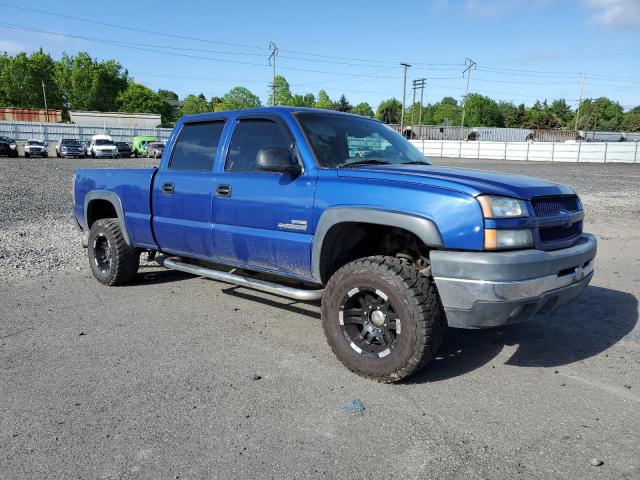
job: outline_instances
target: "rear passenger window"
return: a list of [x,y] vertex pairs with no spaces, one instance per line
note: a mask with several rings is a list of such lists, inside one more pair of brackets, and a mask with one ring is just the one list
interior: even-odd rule
[[225,170],[230,171],[257,171],[257,155],[261,148],[277,148],[290,149],[293,142],[282,128],[274,122],[269,120],[243,120],[237,126],[230,145],[226,163]]
[[211,171],[212,169],[217,149],[224,125],[224,122],[208,122],[185,124],[182,129],[176,142],[169,166],[173,170],[200,171]]

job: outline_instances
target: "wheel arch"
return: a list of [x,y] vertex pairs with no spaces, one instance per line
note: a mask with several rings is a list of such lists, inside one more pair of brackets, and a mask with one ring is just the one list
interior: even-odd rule
[[362,207],[333,207],[324,211],[320,218],[315,232],[312,250],[312,277],[320,283],[325,284],[330,274],[330,265],[340,252],[340,248],[333,245],[334,241],[341,240],[336,236],[341,228],[348,232],[350,227],[355,228],[365,226],[385,227],[402,230],[414,235],[426,246],[432,248],[442,248],[444,244],[438,227],[431,219],[401,212]]
[[96,190],[88,193],[85,197],[84,204],[85,224],[88,230],[96,220],[103,218],[116,218],[120,221],[120,226],[125,241],[127,245],[132,246],[126,227],[124,211],[121,200],[118,195],[114,192],[106,190]]

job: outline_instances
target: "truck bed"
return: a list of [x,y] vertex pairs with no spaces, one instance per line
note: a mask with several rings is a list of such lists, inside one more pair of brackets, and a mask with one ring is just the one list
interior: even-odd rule
[[130,242],[137,247],[146,248],[157,248],[150,225],[151,215],[150,195],[153,179],[157,170],[156,168],[125,169],[119,168],[115,169],[80,169],[75,174],[75,185],[74,189],[75,201],[74,213],[77,221],[83,228],[87,230],[87,215],[86,208],[91,199],[102,194],[108,194],[117,196],[124,218]]

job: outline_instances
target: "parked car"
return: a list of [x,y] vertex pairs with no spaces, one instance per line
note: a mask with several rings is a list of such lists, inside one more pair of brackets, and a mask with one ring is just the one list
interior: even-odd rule
[[[433,359],[448,327],[485,328],[525,321],[548,312],[580,295],[592,278],[597,245],[595,237],[583,232],[583,205],[572,188],[529,177],[468,169],[433,166],[409,141],[379,121],[349,114],[287,106],[186,116],[178,121],[168,146],[173,155],[163,156],[158,169],[85,169],[74,172],[74,217],[84,231],[91,272],[103,284],[118,285],[137,280],[140,252],[147,252],[165,267],[303,301],[322,299],[322,323],[329,345],[342,363],[355,373],[386,383],[404,379]],[[357,143],[358,157],[349,153]],[[244,275],[236,270],[262,273]]]
[[165,147],[164,143],[160,142],[150,142],[147,147],[147,157],[152,158],[150,157],[157,158],[161,158],[164,152]]
[[132,151],[131,147],[128,143],[124,142],[115,142],[119,157],[127,158],[131,157],[132,153]]
[[109,135],[94,135],[91,139],[88,153],[92,158],[101,157],[116,158],[118,155],[118,151],[112,139]]
[[24,154],[25,158],[35,156],[44,157],[48,157],[48,151],[46,142],[41,141],[33,139],[29,139],[25,144],[24,150]]
[[13,157],[18,157],[18,147],[14,139],[4,136],[0,136],[0,155],[4,156]]
[[147,156],[147,148],[149,143],[158,141],[156,137],[144,136],[135,136],[132,140],[132,150],[135,157],[142,156]]
[[57,157],[62,158],[71,157],[84,158],[85,154],[85,148],[78,139],[72,138],[64,138],[59,140],[56,144],[55,148]]

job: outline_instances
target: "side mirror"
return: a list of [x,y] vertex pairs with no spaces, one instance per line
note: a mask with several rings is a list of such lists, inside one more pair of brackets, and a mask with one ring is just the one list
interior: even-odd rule
[[300,174],[302,170],[299,164],[292,158],[291,153],[288,149],[276,148],[263,148],[258,152],[257,161],[258,169],[271,172],[275,172],[288,173],[295,176]]

